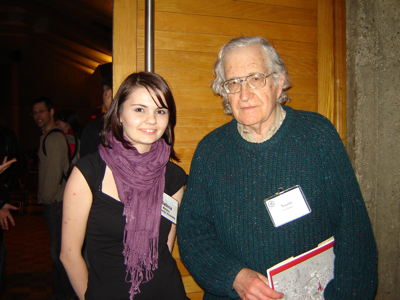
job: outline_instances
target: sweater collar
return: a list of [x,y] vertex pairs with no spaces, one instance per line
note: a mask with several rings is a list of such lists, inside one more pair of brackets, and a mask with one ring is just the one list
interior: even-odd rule
[[252,133],[248,131],[245,127],[245,126],[240,123],[237,123],[237,127],[238,131],[242,138],[249,142],[254,143],[262,143],[270,139],[278,130],[282,124],[286,116],[286,111],[282,108],[281,104],[277,103],[275,111],[275,116],[274,121],[271,127],[266,134],[266,135],[263,140],[259,141],[256,141]]
[[260,143],[249,142],[243,138],[240,134],[238,130],[238,122],[234,119],[230,122],[229,126],[229,130],[232,137],[236,144],[240,147],[250,151],[263,151],[267,148],[275,144],[284,136],[288,133],[288,128],[292,125],[290,125],[293,121],[294,114],[294,110],[287,106],[283,105],[281,107],[285,114],[285,116],[280,125],[276,130],[272,136],[268,139]]

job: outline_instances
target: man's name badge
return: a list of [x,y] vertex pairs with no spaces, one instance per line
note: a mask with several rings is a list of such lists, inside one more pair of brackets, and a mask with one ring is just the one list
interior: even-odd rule
[[163,201],[161,209],[161,215],[175,224],[176,224],[177,217],[178,211],[178,201],[173,198],[170,196],[164,193],[163,196]]
[[297,185],[286,190],[280,192],[264,200],[265,205],[272,221],[275,227],[278,227],[282,225],[290,222],[311,213],[311,209],[301,188],[299,185]]

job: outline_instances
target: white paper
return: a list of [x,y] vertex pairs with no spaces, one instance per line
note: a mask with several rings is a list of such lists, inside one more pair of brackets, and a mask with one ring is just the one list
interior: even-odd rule
[[272,221],[275,227],[277,227],[290,222],[304,216],[304,215],[309,214],[311,210],[299,186],[296,186],[292,188],[282,192],[277,195],[265,200],[265,205],[268,211]]
[[178,201],[173,198],[170,196],[164,193],[163,196],[163,201],[161,209],[161,215],[169,220],[175,224],[176,224],[177,217],[178,211]]

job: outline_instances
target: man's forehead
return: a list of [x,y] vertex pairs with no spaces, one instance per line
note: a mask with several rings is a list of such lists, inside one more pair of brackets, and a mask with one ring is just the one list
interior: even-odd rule
[[224,58],[224,64],[225,70],[235,68],[243,68],[260,67],[264,68],[267,63],[267,59],[263,50],[261,46],[257,45],[246,45],[248,46],[232,49],[228,52],[226,54]]
[[47,107],[45,103],[43,102],[37,102],[39,103],[35,103],[33,106],[33,110],[37,110],[46,109],[47,111]]

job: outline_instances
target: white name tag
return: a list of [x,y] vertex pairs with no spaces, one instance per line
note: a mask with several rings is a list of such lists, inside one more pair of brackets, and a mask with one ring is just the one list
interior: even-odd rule
[[164,193],[163,196],[163,201],[161,209],[161,215],[169,220],[175,224],[176,224],[177,217],[178,211],[178,201],[173,198],[170,196]]
[[300,186],[296,185],[296,186],[290,188],[264,200],[265,205],[273,223],[276,228],[282,225],[290,222],[306,215],[312,212],[302,190]]

